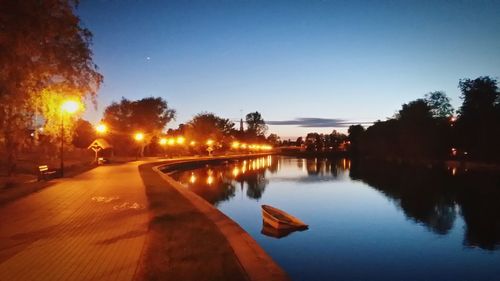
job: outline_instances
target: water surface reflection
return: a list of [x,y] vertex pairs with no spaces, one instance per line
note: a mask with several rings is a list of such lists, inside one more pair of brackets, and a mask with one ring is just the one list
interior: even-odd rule
[[265,177],[266,170],[272,173],[278,172],[279,166],[279,161],[273,161],[272,156],[258,158],[231,162],[220,166],[203,168],[179,173],[174,173],[173,176],[176,180],[188,186],[189,189],[199,195],[212,204],[216,205],[221,201],[226,201],[235,196],[236,188],[245,189],[248,198],[259,199],[264,192],[268,181]]
[[351,178],[363,181],[395,201],[395,204],[402,209],[407,217],[426,226],[430,230],[437,234],[444,235],[451,231],[458,216],[462,217],[465,221],[464,246],[475,246],[485,249],[492,250],[497,249],[500,243],[500,175],[492,173],[482,173],[466,171],[457,171],[457,168],[444,169],[412,168],[396,167],[379,163],[375,164],[355,162],[350,172]]
[[[203,197],[237,222],[296,280],[496,280],[500,274],[500,255],[498,249],[500,245],[500,174],[477,173],[456,169],[421,169],[339,159],[304,159],[269,156],[174,173],[174,177],[192,191]],[[303,219],[311,228],[304,232],[282,234],[263,229],[260,214],[260,204],[271,204]]]

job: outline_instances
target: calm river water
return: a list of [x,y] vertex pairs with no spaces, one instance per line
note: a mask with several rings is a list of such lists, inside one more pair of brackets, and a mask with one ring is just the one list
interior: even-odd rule
[[[251,159],[173,173],[174,178],[214,205],[244,228],[289,274],[295,280],[500,280],[500,175],[449,169],[418,169],[360,163],[344,159],[329,160],[323,159],[304,159],[276,156]],[[290,233],[278,233],[263,228],[260,204],[268,204],[287,211],[310,225],[308,230]]]

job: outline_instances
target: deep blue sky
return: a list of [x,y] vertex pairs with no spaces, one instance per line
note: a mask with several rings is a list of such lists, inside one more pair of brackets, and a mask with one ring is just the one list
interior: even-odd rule
[[[488,75],[498,78],[500,73],[500,1],[245,1],[197,1],[83,0],[77,10],[83,22],[94,34],[94,58],[106,80],[99,94],[99,107],[97,112],[90,110],[85,117],[94,122],[99,120],[105,107],[123,96],[132,100],[147,96],[163,96],[178,113],[177,121],[168,126],[174,127],[202,111],[210,111],[227,118],[236,119],[249,112],[258,110],[267,121],[287,121],[305,117],[344,119],[356,121],[372,121],[392,116],[404,103],[421,97],[429,91],[444,90],[457,108],[461,102],[457,85],[460,78]],[[332,127],[310,128],[287,125],[272,125],[269,130],[285,137],[295,137],[311,131],[330,132]],[[307,118],[294,123],[307,124]]]

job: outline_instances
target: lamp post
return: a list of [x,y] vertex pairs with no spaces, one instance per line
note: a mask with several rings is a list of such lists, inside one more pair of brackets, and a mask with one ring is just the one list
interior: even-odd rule
[[[99,123],[99,124],[95,126],[96,133],[101,136],[105,135],[107,133],[108,129],[106,125],[102,123]],[[99,164],[99,152],[103,149],[97,148],[99,149],[94,149],[95,153],[95,157],[94,161],[98,166]]]
[[166,157],[166,148],[165,148],[168,142],[168,139],[164,137],[160,138],[159,142],[158,142],[161,147],[162,147],[162,151],[163,157]]
[[70,100],[63,102],[61,106],[61,135],[60,156],[60,173],[61,177],[64,177],[64,115],[65,113],[72,114],[79,110],[79,103],[75,101],[71,100]]
[[141,132],[137,132],[134,136],[135,141],[139,143],[140,147],[139,145],[139,149],[136,159],[138,160],[139,155],[142,150],[142,143],[144,139],[144,134]]

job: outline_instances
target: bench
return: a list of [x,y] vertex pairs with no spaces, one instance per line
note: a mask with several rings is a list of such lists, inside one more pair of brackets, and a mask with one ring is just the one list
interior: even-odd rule
[[109,159],[103,157],[99,157],[97,160],[97,164],[99,165],[108,164],[110,162]]
[[38,166],[38,168],[39,173],[38,174],[38,181],[45,180],[47,180],[54,176],[57,172],[56,170],[49,170],[48,166],[46,165],[45,165]]

